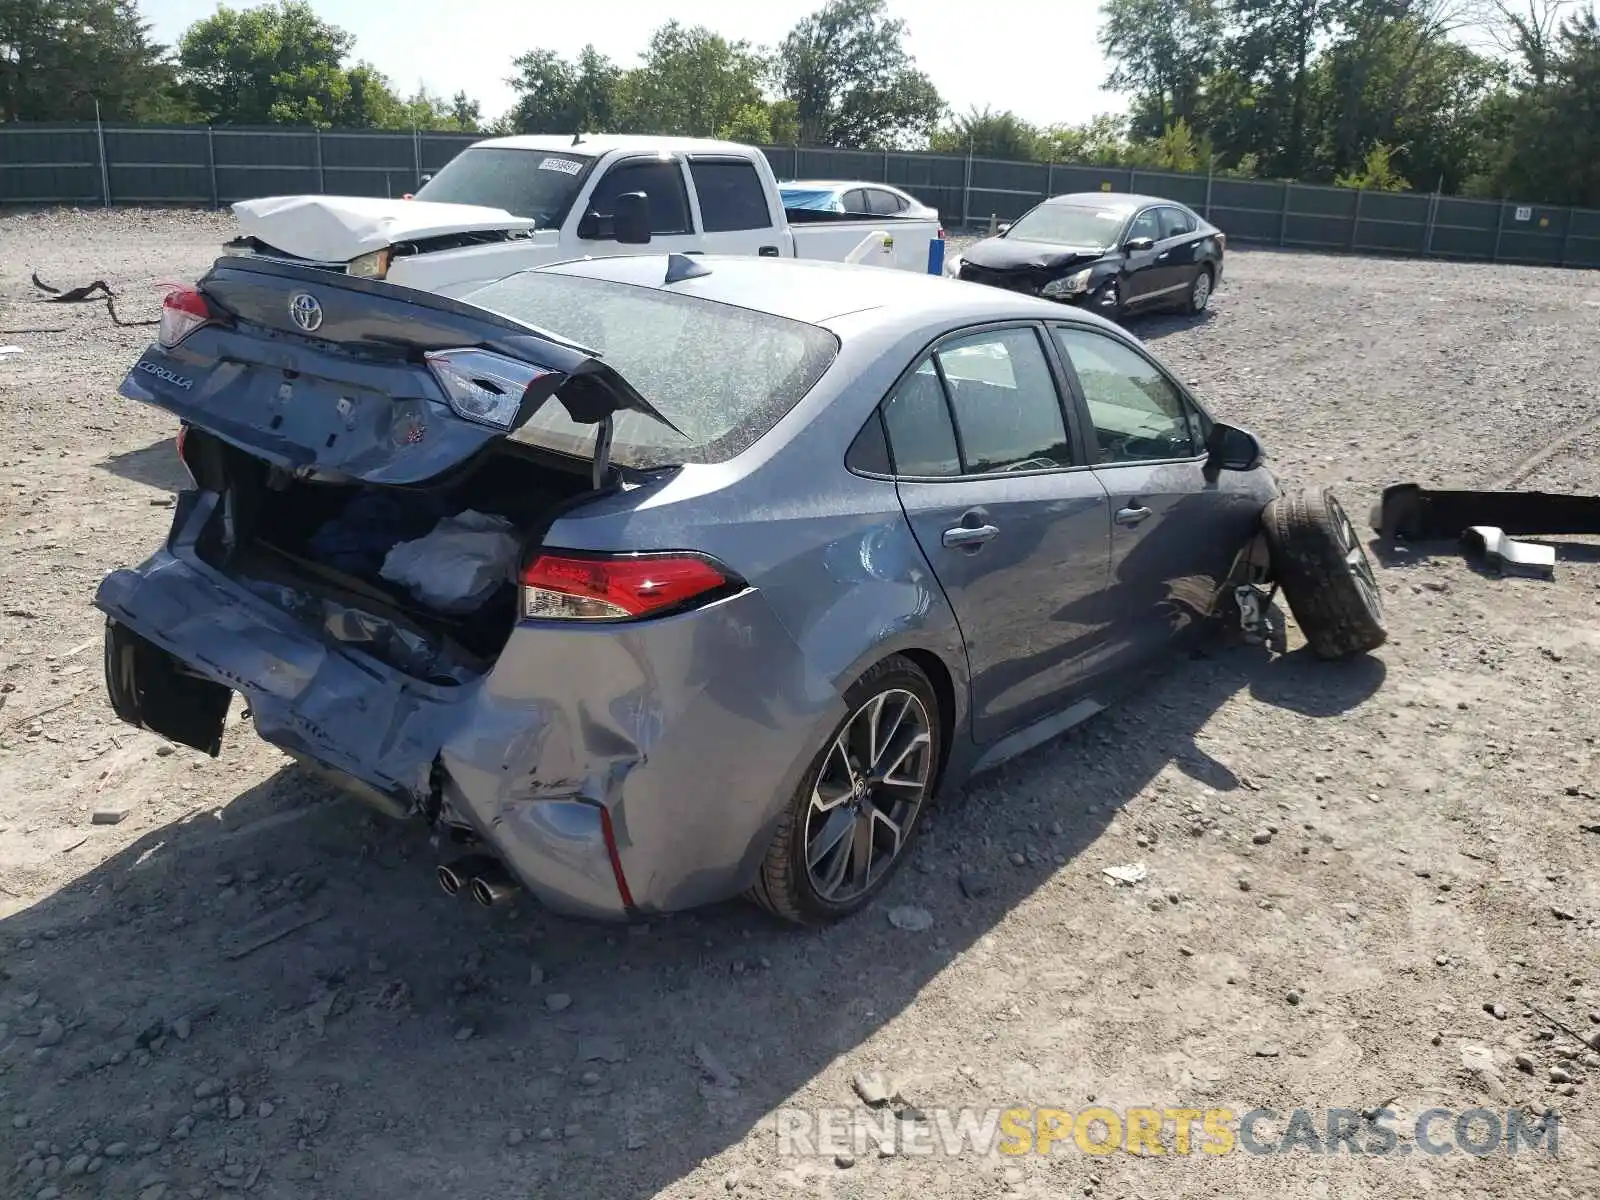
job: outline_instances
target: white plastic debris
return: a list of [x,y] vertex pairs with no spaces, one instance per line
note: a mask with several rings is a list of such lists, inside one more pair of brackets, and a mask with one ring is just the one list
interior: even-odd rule
[[1147,869],[1144,863],[1130,864],[1103,868],[1102,873],[1115,882],[1128,886],[1133,886],[1143,881],[1147,875]]
[[0,360],[17,355],[21,355],[24,351],[22,347],[14,345],[5,345],[0,347]]
[[510,522],[501,517],[469,510],[441,520],[427,536],[395,545],[387,555],[380,573],[384,579],[406,588],[420,603],[443,612],[462,613],[478,608],[504,583],[513,579],[521,544]]

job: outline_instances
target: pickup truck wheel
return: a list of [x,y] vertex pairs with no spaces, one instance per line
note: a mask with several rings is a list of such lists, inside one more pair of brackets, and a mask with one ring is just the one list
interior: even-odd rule
[[836,920],[860,910],[883,888],[902,861],[936,783],[940,758],[940,722],[936,696],[925,673],[908,659],[894,655],[875,666],[844,695],[850,714],[836,727],[807,772],[768,851],[750,898],[773,914],[797,924],[816,925]]
[[1366,554],[1352,524],[1330,489],[1317,489],[1281,496],[1267,505],[1262,518],[1270,546],[1272,571],[1313,653],[1324,659],[1344,658],[1375,649],[1387,641],[1380,593]]

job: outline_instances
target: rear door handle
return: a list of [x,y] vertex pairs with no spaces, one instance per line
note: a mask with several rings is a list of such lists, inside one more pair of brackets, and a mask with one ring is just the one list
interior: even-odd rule
[[977,526],[958,526],[945,530],[942,536],[942,543],[946,548],[975,547],[984,544],[998,535],[999,531],[995,525],[988,524]]
[[1126,507],[1119,510],[1115,515],[1115,519],[1118,524],[1126,526],[1135,526],[1152,516],[1152,510],[1147,507]]

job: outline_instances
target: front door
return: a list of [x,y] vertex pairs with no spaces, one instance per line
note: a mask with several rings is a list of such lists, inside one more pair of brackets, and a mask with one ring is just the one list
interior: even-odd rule
[[[683,165],[677,160],[653,156],[621,159],[610,166],[595,185],[580,215],[575,215],[578,241],[584,253],[598,257],[630,254],[688,252],[700,249],[700,237],[695,229]],[[643,191],[648,198],[651,221],[651,241],[647,247],[617,243],[612,222],[619,195]]]
[[915,535],[960,623],[971,670],[973,736],[985,745],[1059,708],[1085,687],[1106,655],[1108,610],[1103,605],[1109,555],[1109,516],[1106,492],[1092,471],[1083,468],[1038,328],[1024,324],[947,337],[891,394],[883,409],[901,501]]
[[[1160,287],[1158,261],[1161,230],[1158,210],[1151,208],[1143,211],[1132,221],[1123,237],[1125,259],[1122,270],[1121,297],[1124,305],[1132,307],[1148,301],[1155,290]],[[1127,242],[1148,238],[1152,244],[1146,249],[1126,249]]]
[[1125,614],[1113,631],[1118,662],[1128,663],[1154,656],[1197,628],[1241,547],[1258,521],[1260,504],[1231,477],[1205,477],[1205,421],[1175,382],[1148,356],[1120,337],[1083,326],[1060,326],[1052,329],[1086,409],[1097,475],[1107,491],[1112,523],[1112,555],[1108,600],[1113,610]]

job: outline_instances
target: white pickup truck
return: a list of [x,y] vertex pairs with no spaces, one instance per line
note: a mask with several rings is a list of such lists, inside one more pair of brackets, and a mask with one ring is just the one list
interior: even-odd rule
[[849,260],[937,274],[941,269],[943,231],[936,219],[785,212],[777,181],[762,151],[730,142],[666,137],[585,135],[580,137],[522,136],[480,141],[457,155],[411,198],[395,200],[309,195],[246,200],[232,206],[243,233],[231,250],[303,262],[450,296],[523,269],[576,258],[634,253],[641,251]]

